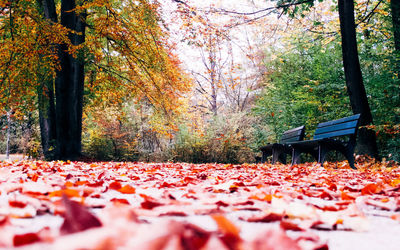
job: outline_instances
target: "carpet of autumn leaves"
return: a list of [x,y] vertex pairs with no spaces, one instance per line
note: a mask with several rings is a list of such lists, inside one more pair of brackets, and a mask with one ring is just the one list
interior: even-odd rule
[[369,233],[371,218],[378,217],[395,222],[400,230],[400,166],[392,162],[382,163],[358,158],[357,170],[351,170],[345,162],[330,163],[321,167],[315,163],[295,165],[244,164],[240,165],[171,163],[127,163],[101,162],[95,163],[26,161],[0,162],[0,248],[55,249],[255,249],[327,249],[335,242],[323,237],[318,233],[335,231]]

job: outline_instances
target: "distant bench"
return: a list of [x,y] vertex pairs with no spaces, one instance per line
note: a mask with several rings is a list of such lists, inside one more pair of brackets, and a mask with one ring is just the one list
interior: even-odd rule
[[347,117],[336,120],[325,122],[318,124],[315,134],[312,140],[292,142],[287,146],[292,147],[292,165],[299,163],[300,153],[310,153],[322,165],[328,152],[335,150],[341,152],[346,158],[352,168],[355,168],[354,163],[354,151],[356,144],[356,136],[359,124],[360,113],[352,116]]
[[305,130],[305,126],[302,126],[286,131],[283,133],[279,143],[269,144],[260,148],[262,152],[262,157],[261,162],[265,162],[268,156],[272,154],[272,164],[275,164],[278,160],[284,164],[286,164],[286,155],[292,153],[292,150],[289,144],[295,142],[302,141],[304,137]]

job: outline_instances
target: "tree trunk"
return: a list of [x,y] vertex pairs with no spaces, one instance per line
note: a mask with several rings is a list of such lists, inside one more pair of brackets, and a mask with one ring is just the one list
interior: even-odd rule
[[56,117],[55,110],[54,96],[53,79],[43,79],[38,90],[39,114],[39,122],[40,126],[41,142],[44,156],[48,160],[52,160],[55,156],[54,154],[56,138],[56,126],[55,121]]
[[[354,16],[354,0],[338,0],[340,25],[342,41],[342,51],[345,77],[347,89],[352,109],[354,114],[361,113],[360,122],[360,126],[371,125],[373,121],[362,77],[357,49],[356,30]],[[373,157],[378,157],[378,152],[375,132],[369,129],[361,128],[358,134],[358,153],[363,154],[367,154]]]
[[10,143],[11,127],[11,110],[8,110],[7,113],[7,130],[6,147],[6,157],[7,161],[9,159],[10,151]]
[[[40,127],[41,141],[43,152],[46,159],[49,160],[55,159],[56,137],[56,115],[55,111],[54,90],[54,80],[45,69],[40,68],[38,71],[39,76],[40,84],[38,88],[39,120]],[[57,22],[57,15],[54,0],[37,0],[40,10],[44,15],[45,19],[55,23]]]
[[400,78],[400,0],[391,0],[391,9],[393,28],[394,39],[395,51],[396,69],[397,77]]
[[[82,110],[83,104],[84,70],[84,63],[82,58],[75,57],[68,53],[66,44],[63,44],[59,53],[61,69],[57,74],[56,81],[56,112],[57,120],[56,124],[57,128],[57,155],[59,159],[78,159],[81,155]],[[82,13],[78,14],[73,11],[76,5],[74,0],[63,0],[61,4],[61,24],[66,27],[76,32],[75,34],[70,33],[69,38],[73,45],[81,45],[85,40],[85,24],[86,14]]]

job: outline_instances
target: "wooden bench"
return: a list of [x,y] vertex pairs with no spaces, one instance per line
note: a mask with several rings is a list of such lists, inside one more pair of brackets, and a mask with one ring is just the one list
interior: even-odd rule
[[305,126],[302,126],[286,131],[283,133],[279,143],[269,144],[259,149],[262,151],[262,157],[261,162],[265,162],[267,157],[272,154],[272,164],[275,164],[278,160],[284,164],[286,164],[286,154],[290,154],[292,153],[292,149],[290,148],[289,143],[300,141],[302,141],[304,137],[305,130]]
[[325,159],[327,153],[334,150],[338,151],[344,155],[352,168],[355,168],[354,163],[354,156],[353,156],[356,143],[356,136],[359,122],[360,114],[357,114],[352,116],[347,117],[336,120],[325,122],[318,124],[316,131],[312,140],[296,142],[291,143],[292,151],[292,165],[299,163],[300,153],[309,153],[322,165]]

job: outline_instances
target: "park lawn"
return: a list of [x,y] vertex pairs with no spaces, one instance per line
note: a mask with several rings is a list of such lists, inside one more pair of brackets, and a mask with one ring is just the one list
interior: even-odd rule
[[252,164],[235,165],[227,164],[195,164],[179,163],[59,162],[28,161],[0,162],[0,248],[55,249],[254,249],[398,249],[400,226],[400,166],[393,162],[378,162],[359,158],[356,164],[358,170],[349,169],[347,162],[327,163],[323,168],[314,162],[292,166],[288,165]]

